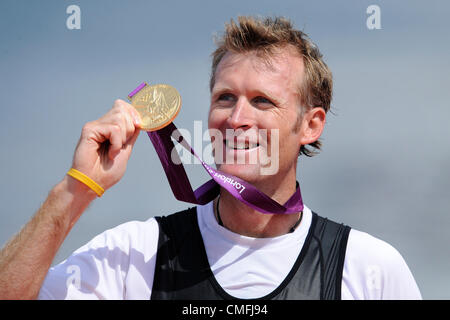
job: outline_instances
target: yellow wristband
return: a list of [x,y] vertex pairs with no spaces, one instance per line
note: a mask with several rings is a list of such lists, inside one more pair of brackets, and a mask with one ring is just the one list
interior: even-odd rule
[[75,169],[71,168],[67,173],[67,175],[68,175],[83,183],[90,188],[100,197],[104,194],[104,189],[94,181],[90,178],[81,172]]

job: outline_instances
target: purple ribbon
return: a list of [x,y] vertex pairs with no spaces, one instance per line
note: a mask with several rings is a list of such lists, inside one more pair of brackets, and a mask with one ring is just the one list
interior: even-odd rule
[[[256,210],[263,213],[272,214],[286,214],[297,213],[303,211],[303,202],[298,182],[294,193],[291,197],[283,206],[265,194],[260,191],[253,185],[235,176],[222,172],[211,167],[201,160],[192,148],[178,132],[176,126],[171,123],[160,130],[148,132],[147,133],[158,155],[174,195],[178,200],[199,205],[203,205],[211,201],[219,195],[220,187],[224,188],[237,199]],[[199,160],[212,179],[202,185],[194,191],[190,183],[186,173],[177,153],[171,153],[175,147],[171,137],[176,130],[178,133],[174,139]],[[134,90],[129,96],[130,98],[146,85],[141,84],[138,88]],[[172,161],[171,157],[174,157],[177,164]]]

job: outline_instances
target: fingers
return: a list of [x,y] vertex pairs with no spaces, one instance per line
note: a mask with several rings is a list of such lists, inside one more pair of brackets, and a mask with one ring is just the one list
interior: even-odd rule
[[132,124],[137,127],[140,128],[141,122],[140,115],[138,111],[130,104],[120,99],[117,99],[114,103],[112,110],[118,113],[123,113],[127,116],[127,120],[131,121]]
[[126,142],[126,133],[124,133],[124,128],[118,125],[113,125],[108,128],[107,126],[106,129],[109,129],[107,133],[106,134],[110,133],[109,139],[110,143],[110,147],[108,153],[109,159],[113,160],[120,151],[125,144]]
[[109,140],[108,158],[114,159],[121,150],[128,144],[134,145],[135,142],[139,134],[141,123],[139,114],[132,105],[129,104],[122,100],[116,100],[111,110],[98,120],[86,124],[83,129],[83,134],[85,139],[94,143],[99,147]]
[[135,134],[129,139],[127,143],[124,147],[128,155],[131,155],[131,150],[134,146],[135,142],[136,142],[138,137],[140,133],[140,130],[136,130]]
[[111,145],[108,153],[109,159],[114,159],[117,154],[128,144],[134,145],[140,131],[140,118],[139,114],[134,107],[122,100],[116,100],[110,112],[101,119],[101,122],[110,127],[110,131],[111,133],[109,138]]
[[99,121],[104,123],[117,124],[121,126],[121,129],[126,129],[127,132],[134,132],[135,128],[140,128],[141,122],[139,114],[133,106],[126,102],[119,99],[114,102],[112,109],[103,117]]
[[80,171],[92,179],[106,190],[119,181],[125,172],[126,166],[134,145],[140,132],[140,117],[138,112],[129,104],[121,100],[116,100],[112,108],[103,116],[99,119],[91,122],[86,123],[83,127],[80,139],[74,153],[72,167]]

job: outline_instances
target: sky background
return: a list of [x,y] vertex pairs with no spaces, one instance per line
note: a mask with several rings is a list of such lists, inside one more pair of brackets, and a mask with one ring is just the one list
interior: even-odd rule
[[[194,120],[203,121],[205,131],[209,101],[210,54],[214,49],[213,36],[221,33],[225,22],[240,15],[280,15],[288,17],[318,45],[334,75],[334,97],[323,137],[323,152],[312,158],[300,157],[298,175],[305,203],[316,212],[387,241],[401,253],[409,266],[425,299],[450,299],[450,142],[450,72],[450,50],[448,14],[450,5],[449,1],[371,1],[357,0],[329,1],[234,1],[115,1],[111,0],[51,1],[1,0],[0,5],[0,94],[2,98],[0,124],[0,203],[0,245],[5,244],[31,217],[45,199],[50,189],[62,179],[71,165],[72,155],[84,123],[98,118],[110,109],[115,99],[123,98],[141,82],[167,83],[177,88],[182,97],[183,106],[175,122],[178,127],[193,130]],[[130,220],[146,220],[155,215],[165,215],[191,206],[175,200],[153,147],[145,134],[140,134],[124,178],[91,205],[72,230],[53,262],[58,264],[72,252],[103,231]],[[73,3],[81,8],[81,30],[68,30],[66,8]],[[368,5],[377,4],[381,10],[381,30],[369,30],[366,25]],[[199,165],[185,165],[193,186],[197,187],[209,178]]]

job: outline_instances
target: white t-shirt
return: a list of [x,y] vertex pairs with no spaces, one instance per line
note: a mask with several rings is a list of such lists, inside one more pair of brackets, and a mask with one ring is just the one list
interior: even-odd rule
[[[150,299],[153,282],[159,231],[156,219],[152,218],[144,222],[132,221],[104,232],[76,251],[66,260],[49,270],[39,294],[39,299]],[[251,238],[234,233],[220,226],[215,219],[212,202],[197,208],[199,228],[204,241],[209,264],[218,282],[227,293],[238,298],[256,298],[264,296],[276,289],[290,271],[301,250],[311,224],[312,216],[311,210],[305,206],[302,222],[295,232],[272,238]],[[385,242],[365,233],[351,229],[349,236],[345,257],[342,284],[342,299],[421,299],[421,294],[407,265],[398,251]]]

